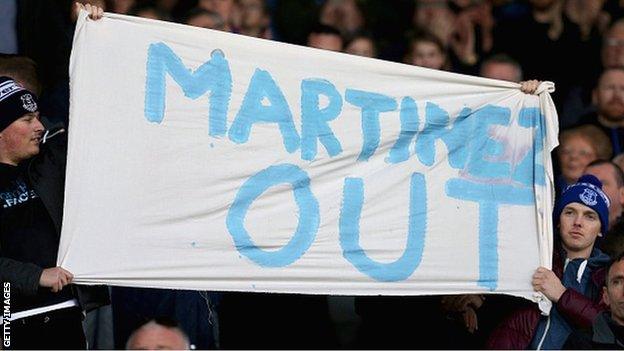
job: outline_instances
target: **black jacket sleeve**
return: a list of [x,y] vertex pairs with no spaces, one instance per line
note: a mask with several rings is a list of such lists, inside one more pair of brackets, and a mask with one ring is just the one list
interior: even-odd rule
[[39,282],[43,269],[35,264],[29,263],[25,263],[4,257],[0,257],[0,281],[11,283],[11,289],[17,293],[27,296],[36,295],[39,287]]

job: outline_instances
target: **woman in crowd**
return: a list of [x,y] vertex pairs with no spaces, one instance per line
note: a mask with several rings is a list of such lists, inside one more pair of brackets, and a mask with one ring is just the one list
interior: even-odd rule
[[598,128],[592,125],[581,125],[581,126],[561,132],[559,140],[560,144],[557,151],[558,162],[562,173],[556,182],[556,189],[560,194],[570,184],[574,184],[578,178],[582,175],[585,168],[588,164],[597,159],[610,159],[612,155],[612,148],[608,137]]

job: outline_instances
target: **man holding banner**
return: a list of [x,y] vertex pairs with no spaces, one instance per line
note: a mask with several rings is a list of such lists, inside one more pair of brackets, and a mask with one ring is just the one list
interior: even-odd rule
[[2,321],[10,327],[11,337],[6,347],[25,348],[53,347],[72,348],[85,348],[85,341],[82,329],[82,309],[91,309],[107,302],[105,291],[91,287],[66,286],[72,282],[73,274],[60,267],[55,267],[62,213],[65,149],[62,129],[46,131],[40,121],[36,96],[7,77],[0,77],[0,196],[3,205],[0,210],[0,279],[10,299],[5,299],[4,307],[11,312]]
[[[70,272],[56,265],[63,209],[64,176],[66,152],[66,137],[62,128],[47,130],[40,121],[37,96],[8,77],[0,77],[0,200],[2,204],[0,208],[0,280],[3,290],[3,312],[2,321],[4,333],[2,347],[12,349],[50,349],[54,348],[85,349],[86,345],[82,324],[83,310],[89,310],[108,303],[107,290],[102,287],[71,286],[73,276]],[[87,5],[87,9],[92,19],[102,18],[101,9]]]
[[554,304],[549,316],[540,318],[539,311],[533,308],[521,310],[513,314],[491,335],[488,347],[496,349],[561,349],[571,332],[577,329],[590,328],[596,316],[606,309],[601,295],[606,273],[605,268],[609,262],[609,256],[594,247],[597,239],[607,233],[609,220],[609,199],[602,189],[602,184],[594,175],[584,175],[575,183],[566,188],[555,208],[554,216],[560,237],[560,243],[555,250],[552,270],[542,267],[537,268],[532,280],[535,291],[543,293]]

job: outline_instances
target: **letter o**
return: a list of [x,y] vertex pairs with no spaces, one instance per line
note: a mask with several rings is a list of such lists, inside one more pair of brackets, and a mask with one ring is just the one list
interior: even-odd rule
[[[226,223],[228,229],[237,249],[240,253],[259,265],[269,267],[283,267],[291,264],[301,257],[309,248],[313,242],[317,233],[320,220],[319,207],[318,202],[309,188],[310,180],[306,172],[291,163],[271,166],[259,172],[248,179],[239,190],[228,212]],[[276,251],[267,251],[262,249],[255,244],[244,226],[244,219],[252,203],[270,187],[281,183],[287,183],[292,185],[295,201],[299,209],[299,222],[296,230],[290,241],[283,247]]]

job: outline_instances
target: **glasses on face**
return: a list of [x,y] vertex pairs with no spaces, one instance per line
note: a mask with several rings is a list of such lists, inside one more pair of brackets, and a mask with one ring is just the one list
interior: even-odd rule
[[609,84],[599,84],[598,86],[599,90],[603,91],[620,92],[624,91],[624,84],[620,83],[611,83]]
[[608,38],[604,40],[604,45],[610,47],[617,47],[624,46],[624,39]]
[[580,158],[587,159],[594,158],[596,154],[592,151],[588,150],[582,150],[570,148],[562,148],[559,154],[563,157],[570,157],[575,156]]

